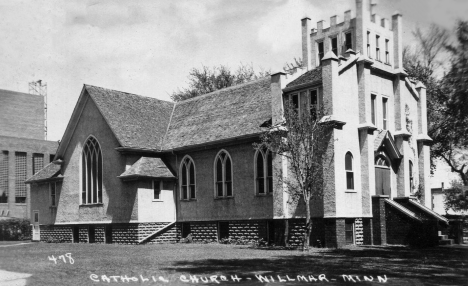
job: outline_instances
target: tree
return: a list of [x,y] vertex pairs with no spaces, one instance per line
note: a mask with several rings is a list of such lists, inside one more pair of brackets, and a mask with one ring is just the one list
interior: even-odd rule
[[465,193],[463,189],[463,185],[460,181],[456,180],[451,182],[451,184],[452,188],[444,190],[445,196],[444,203],[446,212],[451,209],[454,211],[467,211],[468,209],[468,197],[466,193]]
[[[453,172],[457,172],[465,185],[468,185],[468,168],[465,163],[468,159],[468,154],[466,153],[468,137],[468,99],[466,87],[467,53],[468,26],[467,22],[459,21],[457,31],[458,46],[448,45],[449,35],[447,31],[436,26],[434,24],[425,32],[418,28],[413,34],[419,43],[414,53],[409,47],[405,47],[403,55],[404,65],[410,79],[420,81],[427,86],[428,134],[433,140],[433,145],[431,149],[431,168],[435,168],[435,159],[442,159],[451,167]],[[451,56],[449,72],[441,78],[437,78],[436,70],[442,68],[441,53],[449,51]]]
[[283,177],[282,172],[277,175],[280,183],[287,185],[287,190],[293,202],[298,202],[301,198],[305,204],[306,210],[306,229],[303,239],[303,249],[308,249],[312,229],[311,212],[311,202],[323,198],[324,170],[324,156],[330,136],[331,129],[327,121],[320,121],[323,116],[323,111],[309,113],[297,114],[295,106],[289,102],[286,105],[284,113],[285,121],[279,125],[273,126],[261,136],[261,144],[257,144],[255,148],[261,148],[265,146],[276,156],[281,156],[287,159],[288,165],[288,177]]
[[232,72],[228,67],[221,65],[210,68],[203,65],[201,69],[193,68],[189,73],[189,87],[187,88],[179,89],[171,94],[171,99],[177,102],[215,91],[221,89],[235,85],[241,84],[253,80],[269,75],[269,71],[261,71],[257,73],[254,70],[252,65],[247,65],[241,64],[235,72]]
[[444,95],[440,97],[444,100],[437,112],[439,113],[438,122],[446,122],[450,124],[445,129],[439,128],[434,128],[433,134],[435,143],[433,147],[434,156],[440,157],[451,167],[452,171],[458,173],[464,185],[468,187],[468,88],[467,84],[468,78],[468,21],[459,21],[456,29],[457,45],[447,45],[447,48],[451,55],[450,68],[448,72],[441,81],[442,88]]

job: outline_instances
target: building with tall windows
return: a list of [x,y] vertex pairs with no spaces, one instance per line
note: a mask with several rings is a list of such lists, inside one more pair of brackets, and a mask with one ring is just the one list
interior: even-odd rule
[[45,135],[44,118],[44,98],[41,96],[5,90],[0,90],[0,218],[30,218],[30,188],[24,181],[36,173],[52,160],[58,146],[57,142],[48,141],[44,140]]
[[282,124],[285,102],[291,102],[299,114],[308,113],[317,115],[316,107],[326,110],[326,120],[333,123],[324,160],[323,198],[312,205],[313,227],[311,245],[317,242],[328,247],[340,247],[347,244],[409,244],[422,236],[431,242],[437,241],[437,228],[447,223],[446,219],[430,210],[429,161],[429,145],[431,141],[427,134],[426,93],[424,85],[410,81],[402,66],[402,16],[396,12],[390,21],[373,14],[368,0],[356,0],[356,15],[353,19],[349,10],[341,22],[333,15],[327,28],[322,20],[312,29],[309,18],[302,19],[302,46],[304,66],[289,74],[281,72],[250,82],[174,103],[89,85],[84,86],[56,155],[56,159],[28,180],[32,187],[33,202],[31,209],[37,228],[36,239],[60,236],[71,242],[122,243],[136,244],[176,241],[189,235],[196,241],[243,237],[280,243],[286,238],[292,246],[301,244],[305,223],[305,204],[294,202],[279,176],[288,176],[288,160],[264,148],[252,147],[269,127]]

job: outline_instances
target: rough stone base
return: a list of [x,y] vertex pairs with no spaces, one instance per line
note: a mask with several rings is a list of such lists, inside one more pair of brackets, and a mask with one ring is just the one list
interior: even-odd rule
[[72,242],[72,228],[69,226],[57,226],[41,225],[40,228],[40,240],[42,241],[46,241],[50,238],[51,238],[55,240],[62,240],[65,242]]
[[[121,244],[138,244],[139,242],[153,233],[167,225],[169,223],[131,223],[127,224],[111,224],[112,238],[112,243]],[[40,226],[41,236],[41,241],[46,241],[51,238],[65,242],[73,243],[73,225],[67,226],[60,226],[48,225],[46,226]],[[175,225],[161,233],[159,233],[154,237],[149,238],[145,243],[153,243],[176,242],[180,239],[180,232],[177,226]],[[110,225],[94,225],[94,243],[106,243],[106,226]],[[79,243],[89,243],[89,225],[78,225],[78,239]]]

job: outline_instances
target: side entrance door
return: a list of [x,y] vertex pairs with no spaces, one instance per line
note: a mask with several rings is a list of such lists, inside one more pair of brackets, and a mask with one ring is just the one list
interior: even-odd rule
[[40,241],[40,234],[39,217],[39,211],[34,211],[33,214],[33,223],[32,240],[35,241]]
[[375,165],[375,173],[376,191],[376,195],[386,195],[390,196],[391,195],[390,172],[390,167],[388,162],[385,157],[380,156],[376,158]]

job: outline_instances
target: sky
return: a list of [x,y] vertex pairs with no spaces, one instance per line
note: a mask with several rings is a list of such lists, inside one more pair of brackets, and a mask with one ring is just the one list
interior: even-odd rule
[[[50,0],[42,1],[0,0],[0,89],[28,92],[28,82],[40,80],[48,84],[48,140],[61,140],[84,83],[170,101],[170,94],[179,88],[187,87],[187,75],[193,67],[224,65],[236,69],[241,63],[252,65],[257,70],[280,71],[284,64],[301,55],[301,19],[306,16],[312,19],[312,28],[318,20],[326,20],[325,27],[329,24],[330,16],[337,15],[341,23],[344,11],[350,9],[355,17],[355,0],[224,0],[184,1],[180,0],[136,1],[69,0],[65,1]],[[465,19],[468,14],[468,0],[379,0],[376,13],[388,18],[397,10],[401,12],[406,30],[404,37],[405,43],[412,42],[411,30],[418,26],[423,28],[434,22],[448,29],[453,29],[456,19]]]

